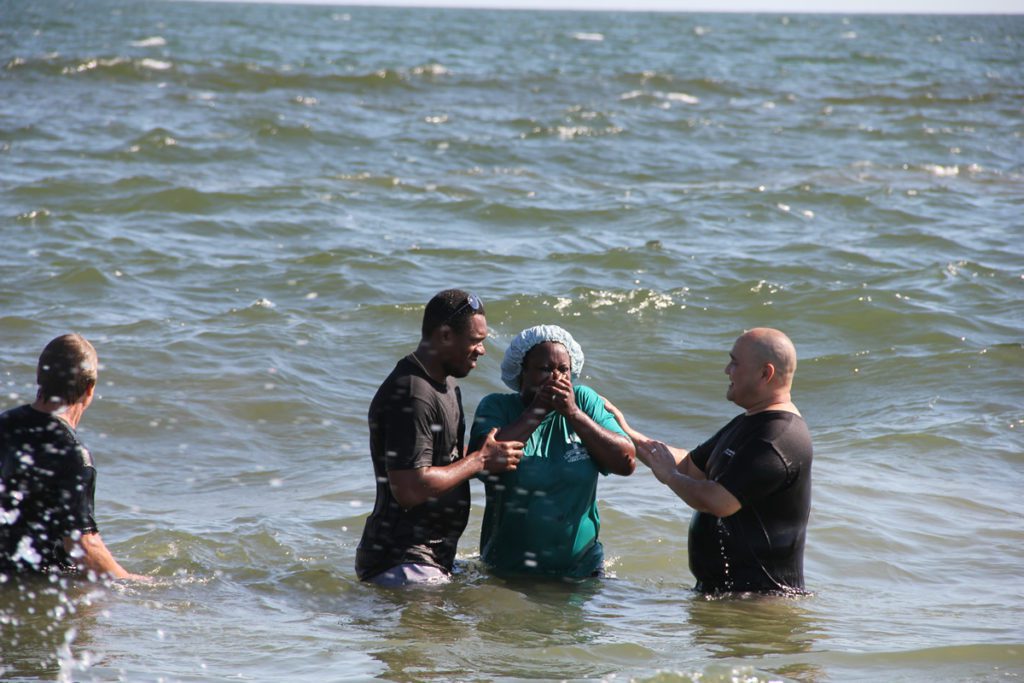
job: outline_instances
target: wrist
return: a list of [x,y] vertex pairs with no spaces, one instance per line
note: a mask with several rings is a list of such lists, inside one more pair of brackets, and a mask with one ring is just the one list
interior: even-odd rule
[[573,405],[571,408],[567,409],[564,415],[567,420],[575,426],[576,425],[588,419],[587,414],[577,405]]
[[484,470],[484,464],[483,451],[484,445],[481,445],[478,450],[469,452],[464,460],[469,461],[470,477],[474,476]]

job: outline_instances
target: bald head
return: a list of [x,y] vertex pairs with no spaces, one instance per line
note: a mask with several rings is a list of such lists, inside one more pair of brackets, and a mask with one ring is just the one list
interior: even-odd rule
[[771,328],[754,328],[742,335],[736,342],[746,344],[759,362],[772,364],[775,369],[776,379],[783,387],[790,387],[797,367],[797,356],[795,347],[789,337],[779,330]]

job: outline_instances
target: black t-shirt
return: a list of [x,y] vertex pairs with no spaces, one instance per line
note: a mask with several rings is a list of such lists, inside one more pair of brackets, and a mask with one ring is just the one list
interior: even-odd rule
[[696,590],[709,593],[737,591],[803,591],[803,555],[811,495],[812,442],[804,419],[792,412],[768,411],[751,415],[739,415],[710,439],[691,452],[690,457],[707,478],[720,484],[739,500],[743,507],[730,517],[720,518],[708,513],[695,512],[691,520],[688,543],[690,568],[697,580]]
[[67,569],[74,566],[64,551],[63,540],[74,532],[93,533],[98,531],[94,518],[94,497],[96,473],[91,456],[70,425],[55,416],[35,410],[28,404],[0,414],[0,570],[32,570]]
[[377,483],[374,509],[367,519],[356,556],[356,572],[360,579],[368,579],[399,564],[408,563],[425,564],[452,571],[457,544],[468,522],[470,502],[470,486],[467,480],[437,498],[407,510],[402,509],[391,492],[387,476],[389,470],[408,470],[431,466],[446,466],[463,457],[465,423],[460,390],[453,379],[448,378],[445,384],[439,384],[430,379],[418,364],[407,357],[402,359],[377,391],[369,408],[370,450]]

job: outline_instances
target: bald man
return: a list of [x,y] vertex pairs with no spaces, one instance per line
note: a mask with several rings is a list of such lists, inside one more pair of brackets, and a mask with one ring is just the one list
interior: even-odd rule
[[693,510],[688,542],[690,568],[697,581],[696,590],[705,593],[750,592],[800,593],[804,591],[803,556],[811,496],[812,441],[807,427],[790,394],[797,363],[795,347],[786,334],[772,328],[755,328],[740,336],[733,345],[725,371],[730,381],[725,397],[745,410],[692,452],[650,438],[631,428],[615,405],[607,405],[637,446],[637,457]]

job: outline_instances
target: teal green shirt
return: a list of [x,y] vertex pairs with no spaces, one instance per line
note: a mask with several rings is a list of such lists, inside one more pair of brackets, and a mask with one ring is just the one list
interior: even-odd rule
[[[599,468],[565,418],[557,412],[549,412],[531,435],[524,448],[524,456],[516,470],[498,475],[482,474],[486,491],[486,503],[480,542],[482,560],[499,574],[537,574],[570,577],[588,577],[603,565],[603,548],[598,539],[600,524],[596,495]],[[470,449],[479,448],[490,429],[504,427],[519,418],[525,408],[519,394],[490,394],[479,403],[471,431]],[[599,425],[615,433],[624,434],[614,417],[605,408],[602,399],[590,387],[576,386],[573,391],[577,405]]]

